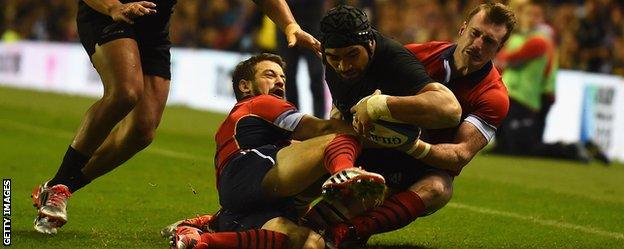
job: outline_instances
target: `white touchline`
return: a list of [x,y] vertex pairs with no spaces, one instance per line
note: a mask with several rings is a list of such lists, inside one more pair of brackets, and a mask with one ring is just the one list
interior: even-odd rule
[[[70,132],[63,130],[48,128],[5,119],[0,119],[0,127],[3,123],[11,128],[27,132],[50,136],[57,138],[70,140],[74,134]],[[206,157],[196,156],[191,154],[165,149],[149,146],[145,151],[145,152],[178,159],[194,160],[206,162],[211,162],[214,160]]]
[[447,206],[455,208],[463,209],[479,213],[491,215],[501,216],[505,217],[518,219],[527,221],[539,224],[545,226],[550,226],[559,228],[563,228],[575,230],[586,233],[608,237],[616,239],[624,239],[624,234],[620,233],[607,231],[591,227],[578,225],[569,223],[552,220],[544,219],[503,211],[462,204],[455,202],[447,204]]

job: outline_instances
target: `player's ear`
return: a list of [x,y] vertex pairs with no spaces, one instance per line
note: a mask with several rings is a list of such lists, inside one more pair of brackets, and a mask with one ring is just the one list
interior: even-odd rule
[[251,94],[252,88],[252,82],[248,80],[242,79],[241,79],[238,84],[238,87],[241,93],[243,93],[243,95],[247,95]]
[[459,36],[461,36],[465,30],[467,26],[467,22],[465,21],[464,21],[459,31]]

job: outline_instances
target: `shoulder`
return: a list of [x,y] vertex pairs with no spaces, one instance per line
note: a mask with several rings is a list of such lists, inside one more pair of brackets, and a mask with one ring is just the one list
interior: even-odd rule
[[250,114],[255,115],[267,120],[272,121],[274,120],[282,114],[286,112],[293,111],[297,111],[296,107],[292,104],[285,100],[272,95],[264,94],[262,95],[256,96],[246,100],[246,104]]
[[415,63],[420,63],[418,59],[412,55],[412,53],[405,47],[399,43],[377,32],[376,33],[376,40],[377,42],[373,57],[374,62],[376,68],[385,72],[390,71],[404,70],[399,68]]
[[432,42],[428,42],[420,44],[406,44],[405,47],[406,48],[413,54],[417,56],[424,56],[422,57],[432,54],[437,54],[444,50],[445,49],[453,45],[452,43],[448,42],[434,41],[430,41]]
[[508,98],[508,94],[507,89],[503,81],[501,76],[496,68],[492,67],[492,68],[486,77],[483,79],[481,81],[473,91],[480,96],[478,99],[487,99],[491,101],[502,102],[498,104],[508,105]]
[[410,54],[408,50],[402,45],[398,42],[378,32],[374,32],[376,44],[375,51],[375,56],[384,59],[388,59],[398,56],[396,55],[401,55]]
[[256,106],[261,106],[280,105],[292,105],[287,101],[283,99],[270,94],[263,94],[261,95],[255,96],[248,99],[249,105]]

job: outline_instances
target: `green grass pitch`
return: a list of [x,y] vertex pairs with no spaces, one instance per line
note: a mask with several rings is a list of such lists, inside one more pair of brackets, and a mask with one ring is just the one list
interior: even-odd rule
[[[29,196],[34,186],[49,178],[54,174],[78,124],[93,99],[0,87],[0,157],[1,177],[12,179],[12,248],[166,248],[169,244],[157,234],[160,228],[178,219],[217,210],[218,206],[212,162],[215,148],[213,134],[224,115],[203,112],[181,107],[167,107],[155,141],[150,147],[117,169],[74,194],[69,203],[69,223],[53,236],[38,234],[31,228],[35,213]],[[550,160],[504,157],[482,154],[471,162],[455,182],[453,199],[446,207],[431,216],[419,219],[401,230],[375,236],[369,242],[369,248],[624,248],[624,167],[620,164],[604,167],[598,164],[587,165]]]

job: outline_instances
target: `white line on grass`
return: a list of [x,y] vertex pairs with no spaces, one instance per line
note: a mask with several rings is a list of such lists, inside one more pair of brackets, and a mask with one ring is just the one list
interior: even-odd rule
[[[27,132],[34,133],[41,135],[45,135],[57,138],[70,140],[74,134],[70,132],[63,130],[48,128],[5,119],[0,119],[0,125],[4,124],[9,127],[15,129]],[[206,162],[212,162],[213,160],[209,158],[203,157],[181,152],[159,148],[153,146],[149,146],[144,152],[158,155],[172,158],[190,160],[194,160]]]
[[596,228],[552,220],[536,218],[537,217],[523,215],[515,213],[508,212],[485,208],[452,202],[446,205],[455,208],[463,209],[479,213],[491,215],[501,216],[511,218],[518,219],[535,223],[540,225],[561,228],[570,229],[590,234],[598,235],[611,238],[618,239],[624,239],[624,234],[620,233],[607,231]]

